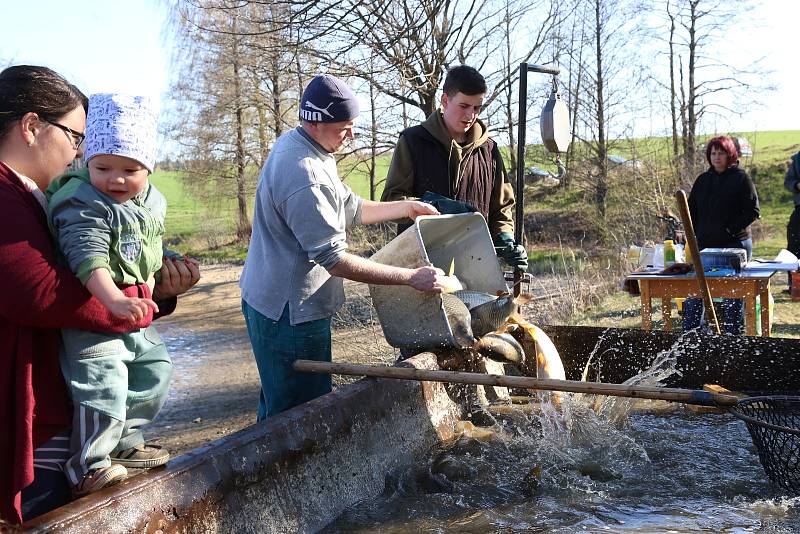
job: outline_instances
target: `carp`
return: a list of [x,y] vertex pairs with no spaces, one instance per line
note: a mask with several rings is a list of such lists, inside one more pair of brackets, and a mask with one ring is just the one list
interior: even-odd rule
[[499,297],[478,291],[464,290],[460,290],[453,293],[466,305],[467,309],[471,309],[482,304],[495,300]]
[[471,318],[470,311],[462,301],[452,294],[442,293],[441,295],[442,304],[448,324],[449,324],[454,338],[459,347],[464,348],[468,348],[472,346],[476,340],[471,327]]
[[454,295],[464,302],[471,315],[471,326],[473,335],[478,338],[495,331],[507,323],[510,317],[518,312],[519,306],[529,301],[531,296],[523,294],[515,298],[512,294],[505,292],[496,297],[488,294],[474,291],[455,291]]
[[529,365],[535,361],[536,369],[536,377],[540,379],[552,379],[565,380],[566,378],[564,366],[557,349],[551,340],[542,329],[517,316],[510,319],[509,331],[522,346],[527,354],[535,356],[535,360],[530,357]]
[[443,293],[452,293],[466,289],[462,282],[457,277],[454,273],[455,269],[455,257],[451,261],[447,274],[442,280],[442,289]]
[[455,275],[450,275],[442,277],[442,292],[447,294],[448,293],[453,293],[465,290],[463,284]]
[[509,333],[497,332],[492,332],[481,337],[475,344],[474,348],[478,353],[487,358],[505,363],[509,363],[520,364],[524,362],[525,356],[524,350],[520,343]]

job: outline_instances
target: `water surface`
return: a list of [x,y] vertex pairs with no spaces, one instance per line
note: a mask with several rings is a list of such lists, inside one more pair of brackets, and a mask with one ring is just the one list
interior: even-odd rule
[[480,440],[467,437],[439,446],[414,466],[390,477],[382,496],[349,509],[323,532],[557,532],[800,532],[800,501],[782,496],[769,485],[744,423],[726,414],[695,414],[683,406],[641,401],[632,413],[626,405],[623,417],[597,416],[588,399],[576,398],[557,409],[547,403],[528,414],[519,409],[491,420],[492,438]]

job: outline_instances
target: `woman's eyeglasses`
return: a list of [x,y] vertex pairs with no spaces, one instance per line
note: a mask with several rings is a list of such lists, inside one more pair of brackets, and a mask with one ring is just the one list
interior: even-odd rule
[[78,150],[84,140],[85,136],[84,134],[76,131],[68,127],[53,121],[42,119],[46,122],[60,129],[65,132],[70,139],[73,149]]

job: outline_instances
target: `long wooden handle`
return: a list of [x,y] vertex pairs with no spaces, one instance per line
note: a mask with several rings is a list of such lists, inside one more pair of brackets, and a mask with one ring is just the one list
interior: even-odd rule
[[529,377],[497,375],[465,372],[420,369],[404,367],[373,366],[347,363],[334,363],[304,360],[296,360],[294,364],[295,371],[364,376],[410,380],[511,387],[517,388],[582,393],[668,401],[707,406],[729,407],[738,403],[739,399],[733,396],[697,390],[616,384],[597,383],[549,379],[537,379]]
[[696,238],[693,227],[686,194],[683,190],[677,190],[675,196],[684,228],[686,238],[690,251],[697,279],[707,314],[717,334],[721,333],[710,291],[705,275]]

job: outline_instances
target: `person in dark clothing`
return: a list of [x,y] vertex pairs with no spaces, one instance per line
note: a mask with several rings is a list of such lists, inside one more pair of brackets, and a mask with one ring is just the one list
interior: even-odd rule
[[[800,257],[800,152],[791,157],[792,159],[784,180],[784,187],[793,194],[794,208],[787,225],[787,249],[796,256]],[[791,277],[789,283],[791,289]]]
[[[474,68],[464,65],[459,65],[449,70],[444,83],[440,109],[434,111],[423,123],[404,130],[401,134],[392,158],[381,200],[388,201],[419,199],[433,205],[442,213],[451,214],[477,211],[484,216],[499,254],[508,265],[525,270],[527,266],[527,252],[523,246],[515,242],[513,216],[515,203],[514,192],[505,169],[499,147],[491,138],[487,126],[477,117],[483,106],[487,87],[483,76]],[[401,232],[408,225],[400,225]]]
[[[706,159],[711,167],[696,179],[688,199],[689,208],[699,248],[745,248],[749,261],[752,251],[752,238],[749,226],[760,216],[760,208],[755,186],[745,171],[738,166],[738,154],[732,139],[726,136],[719,136],[710,140],[706,147]],[[726,333],[740,334],[741,330],[744,303],[739,299],[723,299],[723,326]],[[684,331],[698,327],[702,320],[702,301],[698,299],[687,299],[684,310]]]

